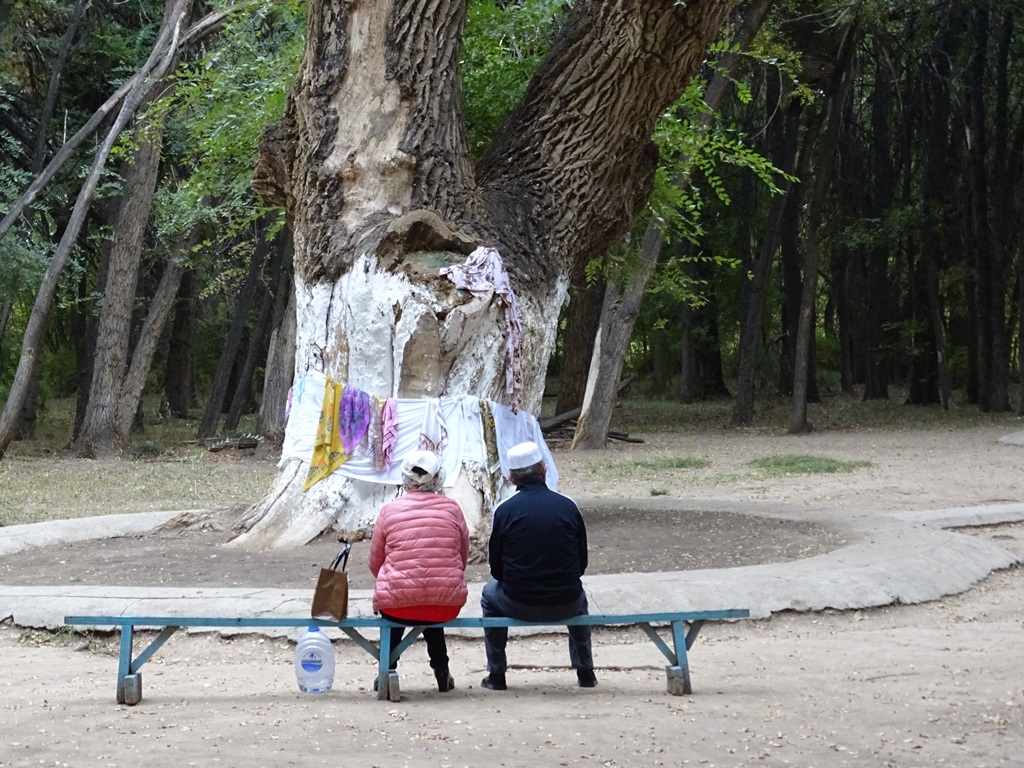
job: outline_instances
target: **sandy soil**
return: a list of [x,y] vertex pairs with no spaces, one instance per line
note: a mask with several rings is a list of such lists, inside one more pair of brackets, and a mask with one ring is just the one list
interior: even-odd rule
[[[335,690],[321,697],[302,694],[295,688],[291,645],[283,640],[211,636],[174,637],[143,669],[144,699],[136,708],[115,705],[116,639],[0,628],[0,766],[271,766],[348,764],[354,766],[776,766],[904,768],[1019,766],[1024,734],[1024,569],[997,573],[967,593],[928,604],[858,611],[778,615],[769,620],[708,626],[690,653],[694,695],[671,697],[665,691],[662,656],[638,630],[598,630],[594,640],[600,686],[590,691],[575,687],[562,634],[514,638],[510,645],[510,690],[501,694],[479,688],[485,662],[479,638],[452,638],[451,652],[458,688],[449,694],[436,693],[421,647],[402,659],[402,702],[379,703],[368,690],[376,669],[370,657],[350,643],[339,642]],[[834,509],[837,514],[955,507],[1022,499],[1024,449],[997,443],[1006,430],[991,427],[952,431],[819,433],[800,438],[735,435],[652,437],[642,446],[619,446],[600,454],[558,457],[564,490],[580,498],[648,499],[652,488],[679,500],[738,501]],[[872,463],[850,474],[764,478],[749,470],[749,459],[786,452]],[[708,456],[713,463],[705,469],[623,473],[624,461],[670,455]],[[1024,524],[965,530],[968,535],[986,536],[1024,558]]]

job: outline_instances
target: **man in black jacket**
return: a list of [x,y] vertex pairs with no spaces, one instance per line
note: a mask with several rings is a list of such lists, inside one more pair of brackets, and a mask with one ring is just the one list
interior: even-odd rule
[[[588,613],[588,602],[581,580],[588,563],[586,527],[578,507],[573,500],[548,488],[546,484],[546,465],[536,443],[528,442],[511,447],[507,455],[511,481],[518,491],[495,509],[489,547],[489,561],[492,578],[483,589],[481,603],[483,617],[502,616],[527,621],[556,621]],[[483,687],[493,690],[506,690],[506,648],[508,632],[507,627],[489,627],[484,630],[489,675],[482,682]],[[580,687],[594,687],[597,683],[593,667],[590,626],[569,626],[569,653]]]

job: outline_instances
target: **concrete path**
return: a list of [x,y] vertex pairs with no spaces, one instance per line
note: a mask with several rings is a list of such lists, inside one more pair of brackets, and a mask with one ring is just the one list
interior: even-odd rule
[[[986,540],[946,529],[1024,520],[1024,503],[1004,503],[977,507],[856,517],[839,521],[827,512],[801,511],[799,516],[842,528],[850,544],[823,555],[792,562],[712,570],[586,576],[591,613],[622,613],[747,608],[755,619],[788,610],[854,609],[898,603],[920,603],[965,591],[993,572],[1019,562],[1015,555]],[[64,585],[49,587],[0,587],[0,618],[22,627],[51,628],[62,626],[65,615],[308,616],[310,590],[222,588],[143,588]],[[0,528],[0,554],[66,541],[139,533],[152,529],[178,513],[162,512],[79,519]],[[372,615],[369,590],[355,590],[350,599],[350,615]],[[479,616],[480,583],[473,583],[463,616]]]

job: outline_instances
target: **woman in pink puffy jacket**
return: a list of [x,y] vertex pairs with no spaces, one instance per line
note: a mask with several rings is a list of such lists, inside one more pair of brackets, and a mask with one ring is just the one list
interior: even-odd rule
[[[403,461],[402,474],[405,494],[382,507],[373,530],[369,556],[369,567],[376,579],[372,608],[384,618],[407,625],[416,626],[447,621],[456,617],[468,598],[465,576],[469,545],[468,530],[462,510],[456,501],[441,494],[444,473],[437,456],[430,451],[411,452]],[[439,691],[446,692],[455,687],[455,681],[450,672],[444,630],[440,627],[425,627],[422,632]],[[393,649],[401,641],[404,629],[392,628],[391,641]]]

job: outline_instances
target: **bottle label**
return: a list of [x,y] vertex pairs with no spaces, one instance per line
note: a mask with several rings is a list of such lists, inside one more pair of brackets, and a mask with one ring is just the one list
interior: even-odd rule
[[301,658],[300,663],[302,669],[308,672],[318,672],[322,669],[323,661],[320,655],[315,652],[308,652]]

